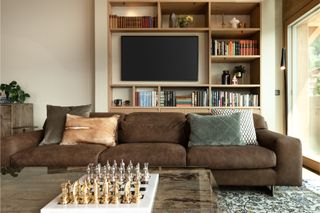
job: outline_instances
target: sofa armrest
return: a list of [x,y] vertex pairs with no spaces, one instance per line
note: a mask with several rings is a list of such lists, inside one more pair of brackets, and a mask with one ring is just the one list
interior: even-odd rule
[[302,183],[302,152],[301,143],[299,139],[291,137],[274,132],[265,129],[263,130],[256,130],[257,138],[259,145],[274,151],[276,155],[276,159],[277,163],[275,169],[277,173],[277,182],[276,180],[277,185],[295,185],[300,186]]
[[40,142],[40,141],[43,137],[44,133],[43,130],[37,130],[39,131],[34,131],[5,137],[1,139],[1,168],[8,167],[10,167],[10,156],[18,152],[32,147],[36,147]]

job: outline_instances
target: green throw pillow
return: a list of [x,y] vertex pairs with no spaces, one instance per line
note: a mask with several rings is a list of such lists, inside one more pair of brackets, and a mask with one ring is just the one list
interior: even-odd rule
[[240,113],[236,113],[229,115],[205,116],[194,114],[188,114],[188,120],[190,124],[191,130],[190,137],[189,146],[206,145],[245,145],[245,141],[241,140],[240,127]]

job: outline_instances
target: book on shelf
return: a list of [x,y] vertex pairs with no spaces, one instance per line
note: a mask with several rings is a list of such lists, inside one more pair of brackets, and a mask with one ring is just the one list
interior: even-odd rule
[[157,92],[155,91],[138,91],[136,92],[135,93],[135,100],[136,106],[145,107],[156,107],[157,105]]
[[160,96],[160,106],[163,107],[187,107],[204,106],[208,106],[208,91],[206,90],[191,91],[189,95],[177,95],[177,91],[166,90],[165,91],[161,91]]
[[244,93],[228,91],[217,90],[213,90],[212,93],[212,106],[217,107],[258,107],[259,105],[259,95],[255,94]]
[[157,27],[157,17],[147,16],[139,16],[131,17],[125,16],[109,15],[109,27],[110,29],[125,28],[153,28]]
[[221,55],[226,56],[248,55],[258,55],[258,41],[256,40],[222,40],[212,39],[211,42],[211,54],[217,56]]

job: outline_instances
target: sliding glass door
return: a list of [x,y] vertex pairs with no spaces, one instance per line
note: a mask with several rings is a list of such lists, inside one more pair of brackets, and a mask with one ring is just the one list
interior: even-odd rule
[[288,68],[288,134],[292,136],[300,138],[302,143],[303,153],[305,160],[310,160],[315,167],[319,166],[319,168],[313,168],[316,170],[320,169],[319,163],[320,161],[320,7],[319,5],[296,22],[289,26],[288,33],[289,38],[288,41],[288,57],[289,61]]

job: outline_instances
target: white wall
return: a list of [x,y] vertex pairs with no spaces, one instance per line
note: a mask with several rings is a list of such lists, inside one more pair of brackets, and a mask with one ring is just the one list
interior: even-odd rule
[[28,101],[34,104],[34,124],[41,128],[46,116],[46,104],[59,105],[72,105],[89,104],[94,102],[94,18],[93,0],[1,0],[1,82],[8,83],[15,79],[31,97]]
[[[279,96],[275,96],[275,89],[283,89],[283,82],[280,78],[282,77],[280,67],[280,61],[281,41],[282,37],[281,30],[279,30],[279,24],[281,25],[282,21],[281,12],[281,8],[277,8],[280,6],[277,0],[262,0],[262,12],[261,19],[262,29],[261,56],[262,56],[261,63],[261,98],[262,114],[265,118],[268,124],[269,129],[275,131],[279,132],[283,132],[283,102],[282,100],[283,96]],[[281,94],[283,95],[284,91],[281,90]]]

